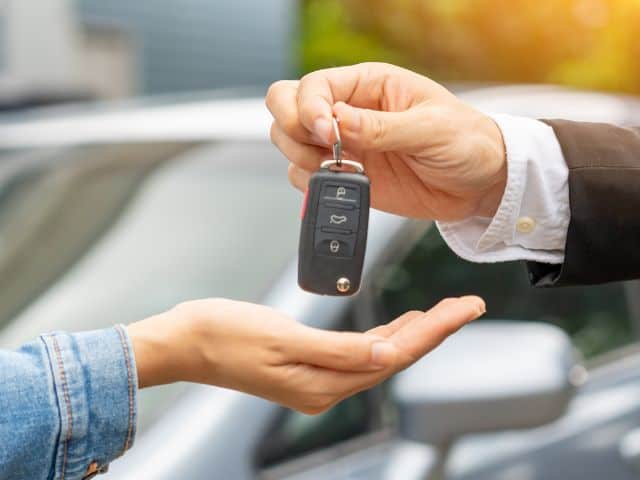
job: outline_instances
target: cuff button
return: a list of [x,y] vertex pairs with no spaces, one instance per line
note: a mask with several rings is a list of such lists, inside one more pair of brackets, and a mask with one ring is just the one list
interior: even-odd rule
[[523,234],[531,233],[534,229],[536,225],[535,220],[530,217],[522,217],[517,220],[516,225],[516,230],[520,233],[525,233]]

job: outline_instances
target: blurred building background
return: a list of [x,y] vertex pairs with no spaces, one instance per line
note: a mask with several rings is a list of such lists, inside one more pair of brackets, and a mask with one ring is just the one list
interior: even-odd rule
[[105,44],[104,31],[120,31],[127,40],[132,51],[139,56],[139,85],[142,92],[152,93],[265,84],[291,74],[292,66],[291,57],[293,34],[296,18],[296,0],[271,0],[267,2],[256,0],[215,1],[207,0],[75,0],[80,23],[94,44]]
[[297,16],[296,0],[271,0],[267,2],[252,0],[236,0],[229,2],[202,0],[135,0],[5,0],[0,3],[0,78],[4,89],[61,92],[74,91],[105,98],[115,98],[133,95],[210,89],[214,88],[265,85],[279,78],[290,76],[294,67],[291,51]]

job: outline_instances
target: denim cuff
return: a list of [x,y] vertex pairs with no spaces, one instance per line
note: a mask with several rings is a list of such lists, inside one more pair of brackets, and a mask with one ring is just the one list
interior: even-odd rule
[[136,430],[137,404],[137,388],[138,382],[133,349],[126,330],[122,325],[106,329],[72,334],[62,333],[52,333],[41,337],[46,346],[53,378],[56,397],[61,419],[59,445],[54,462],[55,479],[81,479],[106,471],[110,461],[120,456],[132,446]]

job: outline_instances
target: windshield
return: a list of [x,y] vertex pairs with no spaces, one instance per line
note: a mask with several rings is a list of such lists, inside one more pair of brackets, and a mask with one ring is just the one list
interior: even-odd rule
[[[0,347],[14,347],[48,330],[74,331],[100,328],[119,323],[125,324],[162,311],[188,299],[217,296],[258,302],[296,252],[300,196],[287,184],[286,165],[272,146],[260,143],[191,144],[165,143],[91,146],[52,151],[12,152],[0,164]],[[142,392],[140,399],[141,427],[145,427],[182,387],[174,386]]]

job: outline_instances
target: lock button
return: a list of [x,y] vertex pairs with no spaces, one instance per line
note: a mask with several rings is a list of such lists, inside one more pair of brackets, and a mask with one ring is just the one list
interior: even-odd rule
[[320,199],[321,203],[328,202],[332,202],[345,205],[350,205],[358,208],[360,205],[360,192],[358,186],[354,185],[342,185],[336,182],[325,182],[322,187]]

